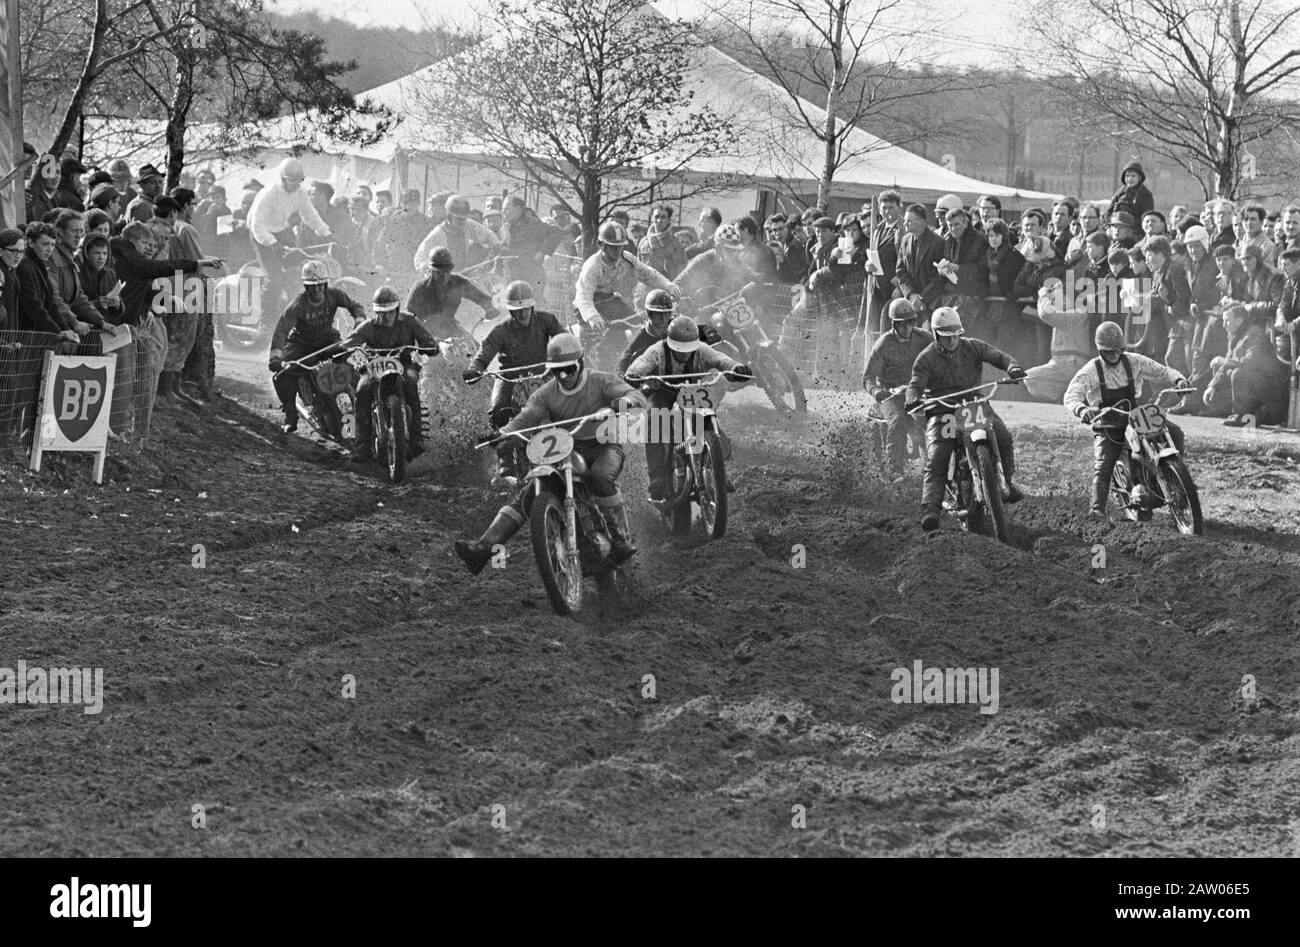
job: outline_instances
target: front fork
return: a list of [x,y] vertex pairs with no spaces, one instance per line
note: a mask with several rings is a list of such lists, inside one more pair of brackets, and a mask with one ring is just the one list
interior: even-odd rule
[[566,553],[575,575],[581,575],[577,542],[577,515],[573,481],[572,464],[565,467],[565,480],[566,492],[564,504],[566,521]]

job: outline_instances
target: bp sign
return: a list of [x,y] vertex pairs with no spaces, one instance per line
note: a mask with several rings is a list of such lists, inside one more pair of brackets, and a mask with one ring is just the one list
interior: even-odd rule
[[39,472],[42,455],[47,451],[96,452],[94,475],[96,483],[101,482],[109,432],[109,421],[116,362],[112,356],[67,356],[46,352],[41,390],[40,419],[33,441],[30,468]]

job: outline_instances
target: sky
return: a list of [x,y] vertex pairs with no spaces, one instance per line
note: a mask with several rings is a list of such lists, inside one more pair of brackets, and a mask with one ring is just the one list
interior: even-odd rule
[[[1022,0],[930,0],[931,6],[949,20],[944,27],[934,29],[935,59],[993,65],[993,60],[1011,56],[1014,51],[1009,47],[1007,37],[1014,36],[1014,18],[1017,7],[1024,5]],[[426,22],[440,20],[455,24],[467,25],[473,20],[475,7],[482,8],[485,0],[372,0],[364,5],[352,0],[268,0],[269,7],[284,12],[309,11],[350,21],[367,26],[420,28]],[[701,12],[707,5],[697,0],[658,0],[655,5],[666,13],[688,16]]]

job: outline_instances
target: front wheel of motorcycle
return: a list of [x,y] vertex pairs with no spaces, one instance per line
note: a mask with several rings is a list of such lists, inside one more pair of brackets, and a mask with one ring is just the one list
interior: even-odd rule
[[1131,494],[1132,486],[1127,453],[1121,453],[1112,470],[1110,485],[1110,499],[1111,505],[1123,510],[1126,517],[1130,520],[1136,522],[1142,519],[1142,509],[1132,502]]
[[806,394],[797,372],[782,352],[778,350],[768,348],[760,350],[755,362],[755,372],[759,383],[777,411],[786,412],[804,413],[808,410]]
[[1000,473],[989,445],[981,443],[975,446],[976,462],[976,469],[972,471],[973,475],[980,478],[985,508],[988,512],[994,538],[1003,543],[1009,543],[1010,535],[1002,495]]
[[400,483],[404,480],[407,460],[408,438],[406,419],[406,406],[401,394],[391,394],[385,400],[385,408],[387,431],[385,439],[386,443],[386,468],[389,482]]
[[567,552],[565,512],[559,498],[547,489],[532,501],[530,516],[531,539],[536,563],[553,610],[560,615],[567,615],[578,609],[581,599],[581,572],[573,572]]
[[725,534],[727,523],[727,483],[723,450],[719,437],[715,431],[705,431],[703,449],[699,458],[700,464],[701,481],[698,486],[698,501],[705,530],[710,539],[719,539]]
[[1180,532],[1186,535],[1201,535],[1203,531],[1202,514],[1197,490],[1185,463],[1179,457],[1167,457],[1159,461],[1157,475],[1166,504],[1174,519]]

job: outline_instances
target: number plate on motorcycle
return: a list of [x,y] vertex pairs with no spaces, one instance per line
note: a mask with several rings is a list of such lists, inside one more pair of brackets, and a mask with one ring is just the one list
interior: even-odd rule
[[533,465],[554,465],[568,458],[573,450],[573,438],[567,430],[557,428],[543,431],[533,435],[528,444],[526,451],[527,458]]
[[1165,412],[1156,404],[1147,404],[1139,406],[1130,412],[1130,424],[1136,433],[1143,436],[1151,436],[1159,434],[1164,428],[1166,424]]
[[677,404],[684,410],[716,410],[717,404],[712,390],[707,387],[688,387],[680,390],[677,397]]
[[736,329],[744,329],[753,323],[756,318],[753,308],[742,299],[729,304],[722,310],[724,318],[729,325]]
[[981,403],[969,405],[962,405],[954,413],[958,430],[965,432],[981,429],[987,429],[991,422],[986,404]]
[[372,377],[377,378],[387,373],[394,372],[399,374],[403,372],[403,367],[400,359],[393,357],[383,357],[372,359],[368,363],[368,371]]

